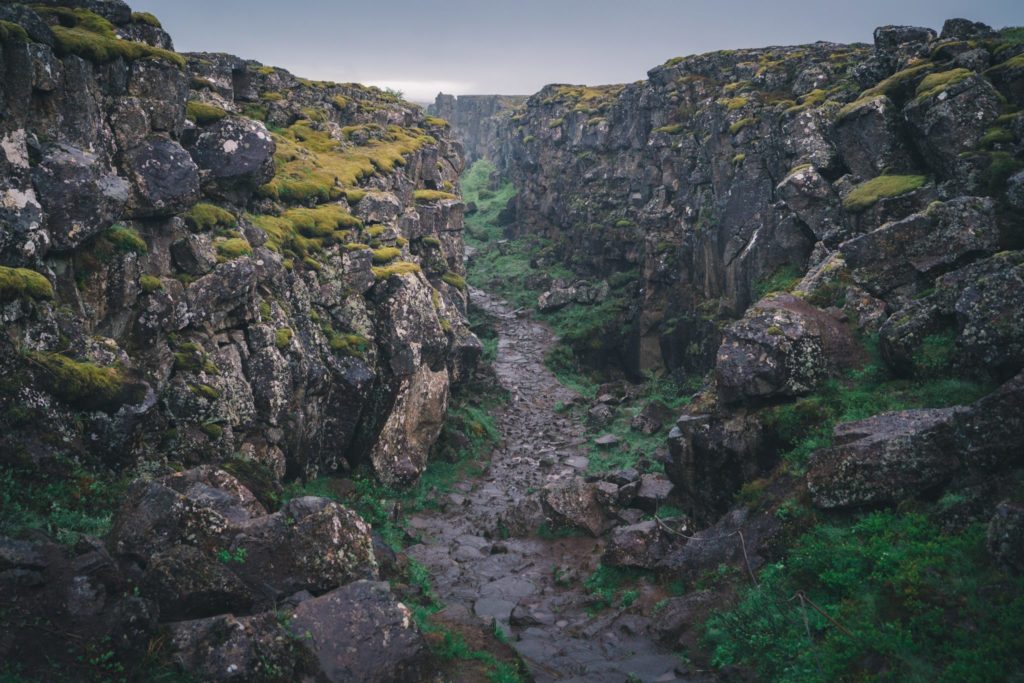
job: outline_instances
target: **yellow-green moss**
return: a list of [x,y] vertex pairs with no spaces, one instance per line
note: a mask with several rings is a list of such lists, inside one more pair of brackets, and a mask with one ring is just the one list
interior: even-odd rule
[[281,328],[275,331],[275,346],[279,349],[284,349],[290,345],[293,335],[293,331],[289,328]]
[[427,116],[424,120],[426,124],[431,127],[447,128],[450,126],[449,122],[445,119],[438,117],[431,116]]
[[429,202],[447,200],[459,200],[458,196],[451,193],[435,190],[420,189],[414,192],[414,198],[416,202]]
[[441,248],[442,244],[439,238],[429,235],[422,238],[421,242],[426,245],[437,248]]
[[0,20],[0,43],[15,42],[27,43],[29,40],[27,33],[20,25],[8,21]]
[[163,284],[160,278],[152,275],[142,275],[139,279],[140,286],[145,293],[151,293],[163,290]]
[[336,95],[331,97],[331,101],[339,110],[343,110],[347,107],[349,103],[348,99],[340,95]]
[[113,367],[103,367],[90,362],[77,361],[58,353],[33,352],[28,355],[30,361],[39,372],[40,379],[50,393],[69,403],[91,406],[99,406],[111,403],[121,397],[125,389],[125,379],[120,369]]
[[271,102],[275,102],[280,101],[284,99],[284,95],[282,93],[275,91],[266,91],[260,94],[260,99],[264,101]]
[[307,267],[314,271],[319,272],[324,266],[318,261],[309,256],[304,256],[301,262]]
[[151,46],[145,43],[121,39],[116,36],[113,25],[109,21],[90,11],[78,8],[74,9],[61,7],[44,7],[36,6],[34,11],[43,16],[59,21],[50,27],[56,43],[57,52],[64,55],[76,55],[93,62],[105,62],[120,58],[130,61],[148,59],[158,59],[168,61],[181,68],[185,69],[186,61],[183,56],[175,52]]
[[821,104],[827,99],[828,94],[825,90],[819,89],[815,89],[799,98],[799,103],[788,107],[783,111],[787,114],[796,114]]
[[228,115],[226,111],[218,107],[193,100],[189,100],[186,106],[186,117],[191,121],[200,125],[213,123],[222,119]]
[[385,280],[393,276],[409,274],[421,272],[421,268],[419,264],[405,261],[398,261],[385,266],[378,266],[372,267],[372,272],[377,280]]
[[258,309],[261,317],[261,321],[267,322],[271,317],[272,313],[272,309],[270,303],[262,299],[259,304]]
[[352,205],[358,204],[366,195],[368,193],[364,190],[356,188],[345,188],[343,191],[347,202]]
[[731,162],[735,165],[739,165],[745,162],[746,157],[745,153],[740,152],[734,155]]
[[757,123],[757,119],[753,117],[747,117],[737,121],[730,125],[729,130],[730,134],[735,135],[748,126],[753,125]]
[[916,90],[916,95],[917,99],[926,99],[937,95],[944,91],[948,88],[966,79],[971,76],[973,72],[964,68],[957,68],[951,70],[929,74],[923,78]]
[[366,250],[372,248],[368,245],[363,243],[353,242],[351,243],[346,243],[344,246],[345,250],[350,252]]
[[223,427],[215,423],[210,422],[208,423],[204,423],[201,427],[202,431],[210,438],[214,440],[220,439],[223,434]]
[[442,281],[462,291],[466,291],[467,285],[464,278],[456,273],[451,271],[447,271],[442,276]]
[[229,211],[209,203],[197,203],[184,216],[187,224],[194,231],[207,231],[217,228],[230,228],[235,226],[237,222],[235,215]]
[[561,126],[564,122],[564,118],[557,118],[551,119],[548,123],[548,128],[556,128]]
[[387,174],[406,163],[405,155],[411,154],[427,144],[435,144],[436,140],[416,129],[407,129],[394,125],[384,128],[370,124],[346,128],[349,139],[359,130],[370,137],[364,144],[354,144],[350,141],[334,140],[327,132],[315,129],[311,121],[301,120],[273,135],[277,148],[275,155],[276,175],[269,183],[260,188],[261,194],[279,200],[302,202],[313,200],[325,201],[345,196],[362,180],[380,173]]
[[749,99],[744,97],[736,97],[732,98],[729,98],[722,101],[727,110],[731,111],[739,109],[745,106],[749,103]]
[[881,199],[896,197],[918,189],[928,181],[925,175],[883,175],[862,183],[853,189],[843,200],[843,205],[846,210],[855,213],[861,212],[871,207]]
[[130,253],[145,254],[148,250],[146,243],[135,229],[126,226],[122,224],[115,224],[106,230],[102,235],[103,239],[111,245],[115,251],[123,253]]
[[268,76],[274,74],[277,70],[272,66],[260,66],[255,69],[257,73]]
[[340,334],[328,328],[324,331],[328,335],[329,345],[333,351],[340,353],[361,357],[366,349],[369,345],[369,340],[357,334]]
[[207,384],[190,384],[189,387],[190,391],[195,395],[205,398],[212,401],[218,399],[220,396],[220,392],[215,388]]
[[29,298],[34,299],[53,299],[54,292],[51,284],[47,278],[34,270],[23,268],[12,268],[0,266],[0,300],[23,299]]
[[388,263],[401,255],[401,250],[394,247],[385,247],[373,250],[372,257],[373,264],[382,265]]
[[387,228],[386,226],[378,224],[367,227],[364,231],[365,235],[372,238],[380,237],[386,232]]
[[665,133],[671,135],[676,135],[683,132],[686,127],[684,123],[675,123],[655,128],[653,132],[658,133]]
[[267,232],[267,247],[280,253],[291,252],[299,256],[305,256],[312,252],[318,252],[328,245],[345,241],[349,238],[346,228],[358,228],[362,226],[362,222],[348,212],[347,208],[340,204],[330,204],[311,208],[300,207],[287,210],[279,216],[259,215],[249,215],[248,218],[258,227]]
[[214,246],[220,259],[226,260],[230,260],[244,256],[252,256],[252,248],[248,241],[243,238],[232,238],[214,242]]
[[131,22],[137,24],[145,24],[157,28],[162,28],[162,25],[156,16],[148,12],[137,11],[131,13]]

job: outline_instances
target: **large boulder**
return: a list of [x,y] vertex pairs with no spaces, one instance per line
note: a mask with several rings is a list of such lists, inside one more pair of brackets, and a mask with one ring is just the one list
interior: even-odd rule
[[874,231],[842,243],[839,248],[855,281],[876,296],[889,298],[890,293],[911,295],[930,286],[936,276],[966,263],[978,256],[996,250],[999,238],[992,200],[978,197],[962,197],[946,202],[935,202],[923,212],[913,214],[904,219],[888,223]]
[[567,481],[549,484],[543,489],[541,496],[548,519],[557,527],[577,528],[587,532],[596,537],[600,536],[606,529],[608,525],[604,510],[599,502],[599,498],[594,486],[580,477],[575,477]]
[[52,247],[56,251],[71,251],[108,227],[121,216],[128,202],[131,188],[129,182],[118,176],[93,153],[66,144],[57,144],[46,152],[40,162],[31,170],[36,195],[45,213],[45,228],[49,231]]
[[156,217],[169,216],[183,212],[198,201],[200,188],[198,170],[188,153],[177,143],[163,136],[153,136],[138,146],[125,152],[122,165],[131,183],[131,199],[128,212],[134,217]]
[[386,582],[358,581],[315,599],[302,602],[296,609],[290,623],[290,629],[313,655],[319,666],[318,679],[338,683],[361,680],[370,683],[412,683],[435,680],[435,672],[427,643],[415,625],[410,611],[393,597]]
[[859,348],[849,329],[831,315],[791,295],[777,294],[763,299],[750,309],[744,318],[727,328],[717,355],[715,373],[720,401],[727,404],[750,403],[779,398],[800,396],[811,392],[836,371],[854,364],[860,355]]
[[808,488],[815,505],[824,508],[841,508],[868,505],[895,504],[904,498],[943,484],[959,468],[959,462],[955,450],[956,440],[953,427],[954,409],[930,409],[886,413],[856,422],[840,424],[835,429],[834,445],[813,454],[807,476]]
[[866,179],[871,178],[886,172],[890,173],[911,170],[913,166],[911,154],[904,143],[901,131],[902,116],[899,110],[887,96],[881,95],[855,102],[843,110],[835,128],[838,148],[847,167],[854,173]]
[[1001,96],[986,79],[965,69],[961,68],[928,76],[919,87],[918,96],[905,107],[904,114],[912,132],[915,143],[930,167],[947,179],[964,179],[972,167],[960,154],[976,149],[985,133],[1001,114]]
[[257,188],[271,179],[274,173],[273,155],[276,149],[275,143],[262,123],[244,118],[229,117],[203,128],[188,149],[199,168],[203,191],[207,195],[237,204],[244,204]]

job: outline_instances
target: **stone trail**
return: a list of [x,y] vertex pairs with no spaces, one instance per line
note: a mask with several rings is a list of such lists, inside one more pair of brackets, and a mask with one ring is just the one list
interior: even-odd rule
[[[496,417],[504,440],[493,454],[489,469],[480,478],[460,483],[437,510],[416,514],[409,521],[422,540],[406,552],[430,570],[437,592],[451,618],[494,621],[529,666],[537,681],[621,682],[627,680],[656,681],[691,681],[680,659],[657,646],[649,632],[649,621],[635,610],[608,609],[592,616],[586,611],[590,597],[582,584],[600,561],[604,541],[588,537],[544,538],[519,533],[503,539],[503,522],[528,493],[587,469],[585,428],[569,416],[556,412],[557,404],[571,402],[577,395],[559,383],[542,361],[555,339],[547,328],[513,311],[502,301],[474,289],[474,302],[498,320],[499,343],[495,372],[511,398]],[[636,604],[650,606],[658,597],[652,588],[643,590]]]

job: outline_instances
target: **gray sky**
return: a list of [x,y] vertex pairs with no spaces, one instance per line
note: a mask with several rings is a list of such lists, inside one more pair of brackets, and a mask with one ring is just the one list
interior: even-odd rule
[[440,90],[457,94],[531,94],[551,82],[602,84],[642,80],[648,69],[674,56],[731,48],[794,44],[826,40],[838,42],[870,42],[873,28],[883,24],[923,25],[939,29],[945,18],[962,16],[996,26],[1024,25],[1024,0],[863,0],[823,2],[810,0],[504,0],[495,3],[487,0],[358,0],[129,0],[133,8],[157,14],[181,51],[222,51],[281,67],[307,78],[373,84],[402,90],[408,99],[428,102]]

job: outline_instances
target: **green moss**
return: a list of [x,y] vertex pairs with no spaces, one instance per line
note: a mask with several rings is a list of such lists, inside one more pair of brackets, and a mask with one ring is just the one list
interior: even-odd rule
[[194,231],[207,231],[217,228],[231,228],[236,225],[237,220],[234,214],[213,204],[205,203],[197,203],[184,216],[187,224]]
[[102,238],[112,247],[115,252],[143,254],[147,253],[148,249],[146,243],[135,229],[121,224],[115,224],[109,228],[103,233]]
[[466,291],[467,287],[467,284],[464,278],[456,273],[449,271],[442,274],[442,281],[462,291]]
[[218,121],[227,116],[227,112],[221,108],[193,100],[189,100],[186,105],[186,117],[191,121],[200,125],[204,125]]
[[157,17],[151,13],[147,12],[136,11],[131,13],[131,22],[137,24],[145,24],[157,28],[163,28]]
[[916,89],[916,95],[917,99],[924,99],[936,96],[950,87],[970,77],[974,72],[964,68],[958,68],[947,71],[931,73],[924,77]]
[[372,225],[366,228],[364,232],[366,236],[373,238],[377,238],[382,236],[387,230],[387,227],[383,225],[378,224],[376,225]]
[[430,246],[436,248],[441,248],[442,244],[439,238],[432,235],[429,235],[422,238],[421,241],[424,245]]
[[192,393],[203,398],[213,401],[220,397],[220,392],[215,388],[207,384],[190,384],[189,388]]
[[368,245],[363,243],[354,242],[344,244],[345,249],[350,252],[367,250],[372,248]]
[[1018,171],[1024,169],[1024,161],[1017,156],[1007,152],[1000,151],[988,153],[989,164],[982,176],[990,196],[997,196],[1005,191],[1009,177]]
[[302,258],[302,263],[308,268],[314,271],[318,272],[322,270],[323,266],[320,262],[310,256],[306,256]]
[[26,43],[30,41],[24,28],[17,24],[9,21],[0,20],[0,43],[15,42]]
[[767,328],[766,333],[771,336],[783,336],[784,332],[782,328],[776,325],[773,325]]
[[564,118],[556,118],[548,121],[548,128],[556,128],[561,126],[564,122]]
[[49,392],[66,402],[88,408],[98,408],[118,402],[124,396],[126,381],[120,369],[113,367],[103,367],[90,362],[77,361],[58,353],[32,352],[27,357],[39,372],[39,378]]
[[416,202],[430,202],[448,200],[459,200],[458,196],[451,193],[442,191],[421,189],[414,192],[414,198]]
[[259,304],[258,308],[261,318],[263,322],[269,321],[272,315],[272,309],[270,303],[262,299]]
[[264,106],[252,103],[249,103],[244,105],[240,113],[243,116],[257,121],[266,122],[268,114],[268,109]]
[[372,260],[374,264],[381,265],[388,263],[401,255],[401,250],[394,247],[383,247],[372,251]]
[[431,127],[435,127],[446,128],[450,127],[450,123],[446,120],[442,118],[431,116],[427,116],[424,120],[426,124]]
[[671,135],[676,135],[686,131],[686,124],[682,123],[675,123],[655,128],[653,132],[658,133],[665,133]]
[[279,349],[284,349],[290,346],[293,335],[291,328],[279,328],[275,334],[275,346]]
[[266,91],[260,94],[260,99],[267,102],[276,102],[280,101],[284,99],[284,95],[282,93],[274,91]]
[[147,294],[163,290],[163,284],[160,278],[152,275],[142,275],[139,279],[139,283],[143,291]]
[[152,59],[168,61],[180,68],[185,69],[186,59],[180,54],[139,42],[121,39],[116,36],[113,25],[103,17],[84,9],[72,9],[60,7],[45,7],[35,6],[35,11],[40,15],[59,22],[50,27],[55,40],[57,51],[63,55],[75,55],[94,62],[106,62],[121,58],[130,61]]
[[201,425],[201,429],[211,440],[217,440],[221,438],[223,434],[223,427],[213,422],[208,422]]
[[744,97],[737,97],[733,98],[728,98],[722,102],[728,111],[733,111],[741,108],[745,106],[749,103],[749,99]]
[[351,205],[356,205],[364,198],[367,193],[367,191],[356,188],[344,188],[343,193],[347,202]]
[[863,212],[873,206],[881,199],[900,196],[918,189],[925,185],[928,178],[922,175],[883,175],[862,183],[853,189],[843,200],[843,205],[846,210],[855,213]]
[[343,204],[329,204],[311,208],[301,207],[287,210],[279,216],[259,215],[249,215],[248,219],[268,234],[267,247],[280,253],[289,252],[302,256],[321,251],[324,247],[346,240],[351,236],[345,230],[362,227],[362,222],[350,214]]
[[260,66],[255,69],[257,73],[267,76],[272,75],[276,73],[276,69],[272,66]]
[[378,266],[372,267],[372,272],[377,280],[385,280],[393,276],[409,274],[421,272],[421,268],[419,264],[405,261],[398,261],[385,266]]
[[744,162],[746,158],[746,154],[741,152],[734,155],[732,159],[733,165],[740,165]]
[[799,103],[786,108],[785,113],[790,115],[798,113],[819,105],[827,100],[828,92],[821,89],[815,89],[799,98]]
[[753,291],[754,297],[758,300],[762,299],[769,294],[775,292],[787,292],[793,289],[802,279],[802,275],[799,269],[791,265],[786,265],[779,268],[769,277],[759,280],[754,284]]
[[988,129],[979,142],[979,147],[983,149],[991,148],[993,145],[1011,143],[1015,140],[1013,133],[1005,128],[997,126]]
[[28,298],[35,299],[52,299],[54,295],[53,287],[47,278],[34,270],[23,268],[12,268],[0,266],[0,300],[24,299]]
[[757,123],[757,119],[753,117],[747,117],[737,121],[730,125],[729,130],[730,134],[735,135],[748,126],[753,125]]
[[361,357],[370,344],[369,340],[357,334],[340,334],[336,333],[332,330],[327,330],[330,346],[333,351],[347,355],[357,356]]
[[248,241],[243,238],[231,238],[224,240],[218,240],[214,242],[214,246],[220,259],[231,260],[244,256],[252,256],[252,248]]
[[331,97],[331,101],[339,110],[343,110],[349,105],[349,100],[343,96],[339,95],[334,95],[336,96]]

